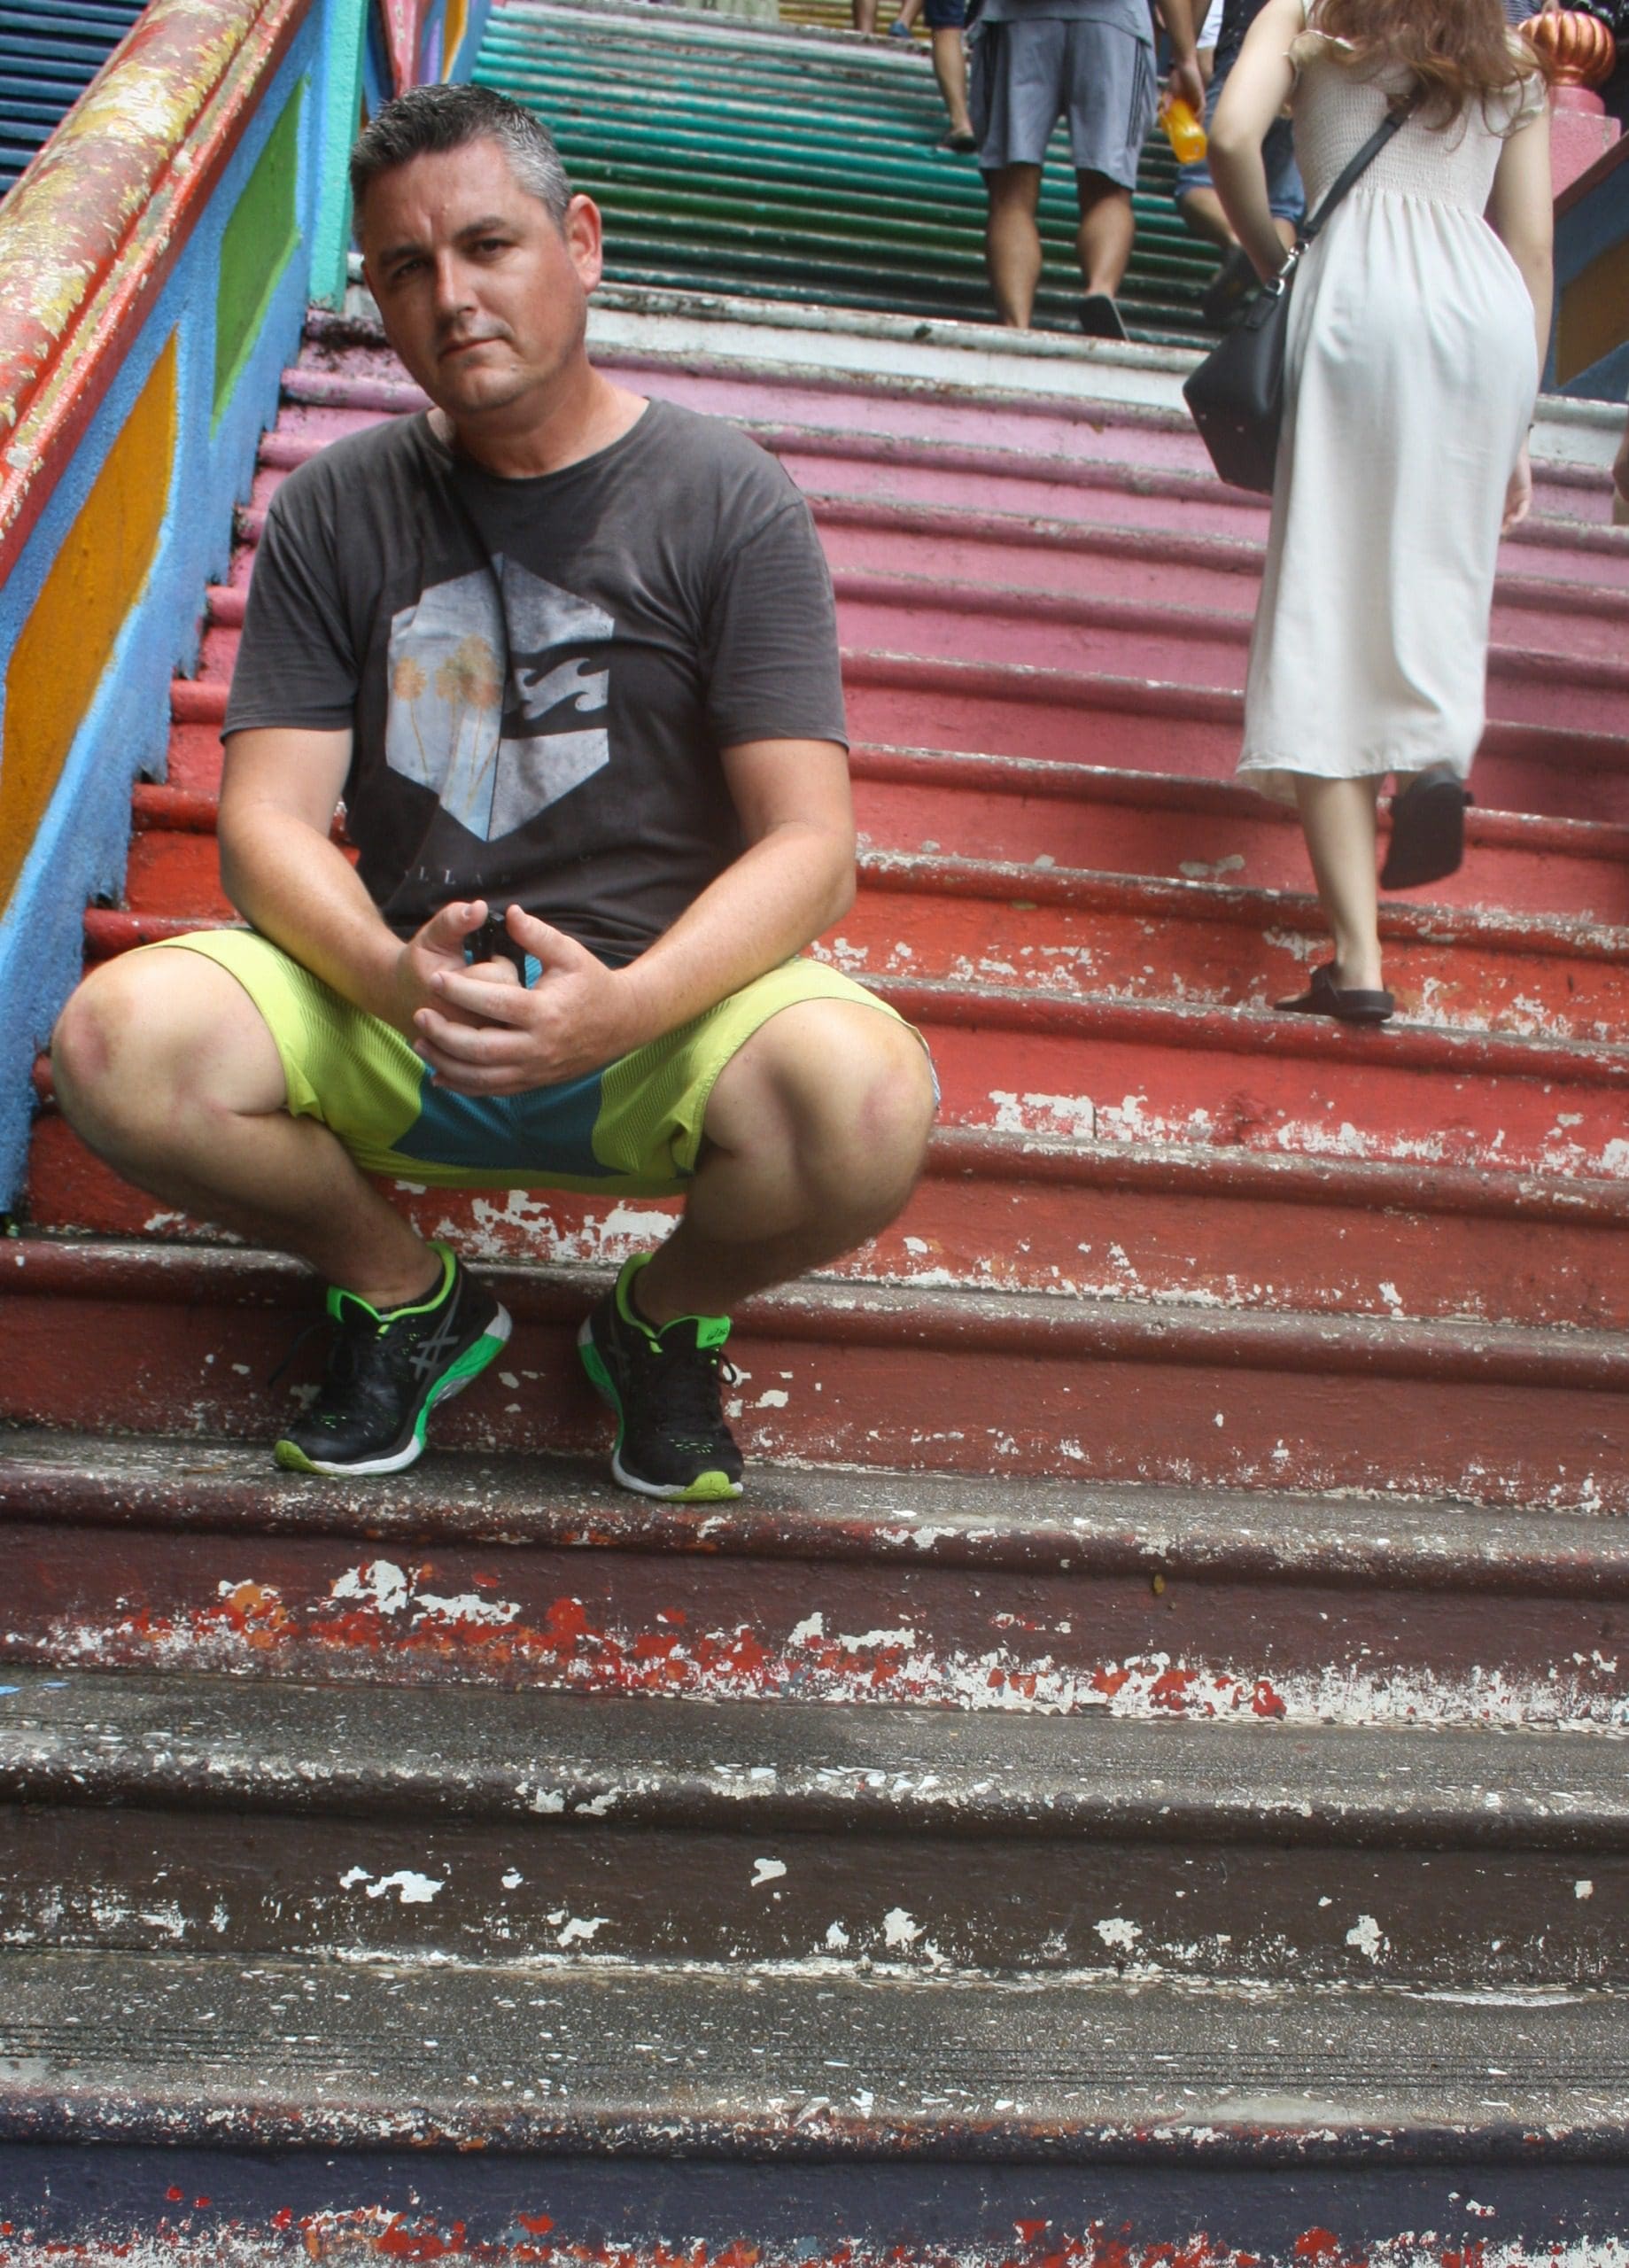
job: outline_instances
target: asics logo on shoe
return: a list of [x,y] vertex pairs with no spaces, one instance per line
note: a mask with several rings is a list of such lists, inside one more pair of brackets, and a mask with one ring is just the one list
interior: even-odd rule
[[411,1367],[415,1377],[422,1382],[437,1371],[456,1339],[455,1309],[458,1303],[455,1300],[448,1302],[447,1311],[438,1321],[433,1332],[415,1348],[410,1358]]

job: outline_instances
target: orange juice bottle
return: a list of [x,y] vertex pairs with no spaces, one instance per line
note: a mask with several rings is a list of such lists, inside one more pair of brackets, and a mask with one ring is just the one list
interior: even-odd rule
[[1192,164],[1200,161],[1206,153],[1207,139],[1204,128],[1191,105],[1178,97],[1167,97],[1161,105],[1160,121],[1178,163]]

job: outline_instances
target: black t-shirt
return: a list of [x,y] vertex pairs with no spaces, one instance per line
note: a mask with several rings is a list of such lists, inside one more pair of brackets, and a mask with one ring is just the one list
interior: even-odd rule
[[354,728],[354,750],[344,799],[363,881],[391,928],[407,936],[450,899],[517,903],[608,958],[626,959],[657,937],[741,850],[740,829],[718,757],[721,749],[759,739],[846,740],[830,579],[806,504],[775,460],[727,424],[654,400],[626,434],[593,456],[539,478],[499,478],[449,449],[421,415],[341,439],[291,476],[273,500],[256,563],[225,727]]
[[1216,76],[1225,75],[1236,60],[1248,30],[1265,4],[1265,0],[1226,0],[1214,53],[1214,70]]

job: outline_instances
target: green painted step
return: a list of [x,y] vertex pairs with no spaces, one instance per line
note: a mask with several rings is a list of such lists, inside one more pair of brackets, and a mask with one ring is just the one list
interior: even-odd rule
[[[975,166],[935,148],[945,120],[927,61],[835,39],[809,40],[740,23],[733,36],[641,35],[644,27],[614,11],[515,6],[493,12],[474,75],[525,104],[549,125],[574,179],[606,212],[609,281],[942,318],[981,320],[991,314],[981,252],[985,198]],[[1136,202],[1139,238],[1121,299],[1135,337],[1186,344],[1202,337],[1195,303],[1215,262],[1183,229],[1170,204],[1174,166],[1162,136],[1145,149]],[[1073,177],[1060,135],[1045,173],[1040,216],[1046,265],[1036,312],[1038,326],[1072,330],[1079,296]]]

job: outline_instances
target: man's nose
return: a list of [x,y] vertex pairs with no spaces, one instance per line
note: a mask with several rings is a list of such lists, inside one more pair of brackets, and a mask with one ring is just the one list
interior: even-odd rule
[[435,265],[436,307],[438,317],[445,321],[455,318],[468,310],[474,303],[468,265],[451,249],[438,255]]

